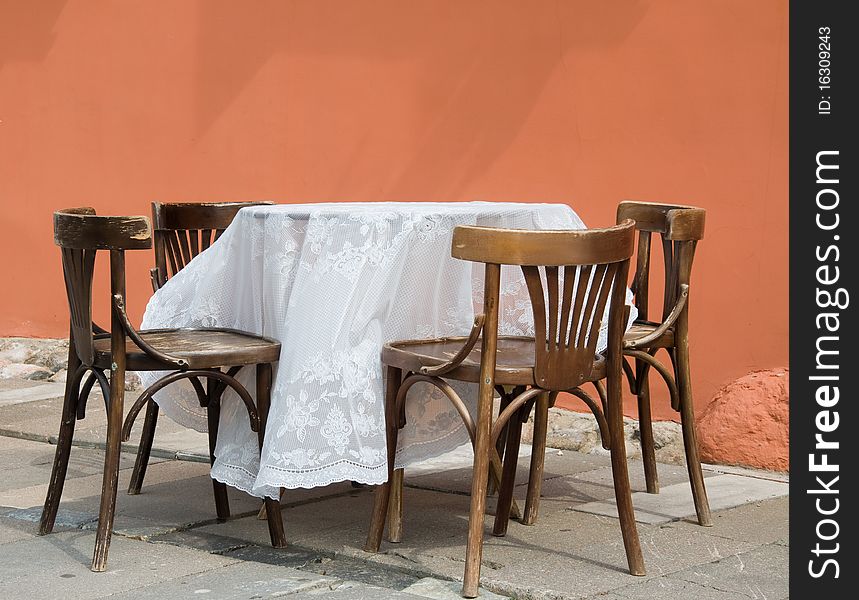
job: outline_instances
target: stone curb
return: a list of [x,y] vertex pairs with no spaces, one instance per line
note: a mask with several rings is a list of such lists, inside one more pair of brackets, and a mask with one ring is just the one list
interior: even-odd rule
[[[571,450],[587,454],[609,455],[608,451],[603,448],[596,420],[591,414],[575,412],[552,407],[549,411],[547,446],[562,450]],[[658,421],[653,423],[653,428],[656,458],[658,463],[685,465],[685,454],[681,427],[679,423],[667,421]],[[640,431],[638,421],[624,416],[624,430],[627,458],[641,459]],[[523,426],[523,441],[531,444],[533,433],[533,418]]]
[[[9,337],[0,339],[0,380],[11,379],[46,380],[56,382],[65,382],[68,355],[68,339],[40,338]],[[128,372],[126,379],[126,390],[131,391],[140,387],[140,380],[136,373]]]

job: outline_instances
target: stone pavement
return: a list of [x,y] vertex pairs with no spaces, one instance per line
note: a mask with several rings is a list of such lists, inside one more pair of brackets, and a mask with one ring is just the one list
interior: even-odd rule
[[[243,599],[281,597],[380,598],[457,598],[463,566],[470,483],[470,451],[466,448],[407,471],[405,497],[403,543],[384,543],[378,555],[362,552],[373,491],[343,483],[311,490],[290,490],[284,498],[283,516],[290,548],[270,549],[265,522],[257,519],[258,500],[230,489],[233,518],[224,524],[215,522],[204,436],[161,418],[143,494],[132,497],[120,492],[107,573],[89,572],[100,491],[105,422],[96,397],[91,400],[87,418],[78,429],[55,533],[41,538],[35,534],[52,462],[60,410],[59,387],[49,381],[0,380],[0,561],[0,598],[194,598]],[[547,453],[540,519],[534,527],[511,522],[507,537],[495,538],[487,532],[482,575],[482,597],[627,600],[636,598],[787,599],[788,505],[786,477],[772,473],[709,466],[706,473],[715,523],[711,529],[696,525],[684,467],[660,464],[661,494],[646,495],[640,461],[629,461],[647,577],[629,576],[615,513],[608,456],[550,449]],[[134,454],[123,455],[120,490],[127,484]],[[517,482],[526,481],[527,460],[521,460]],[[517,499],[524,500],[524,485],[517,486]]]

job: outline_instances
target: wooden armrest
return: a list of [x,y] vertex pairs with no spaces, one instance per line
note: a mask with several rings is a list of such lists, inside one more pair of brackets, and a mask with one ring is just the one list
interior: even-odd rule
[[430,367],[421,367],[420,372],[421,374],[433,376],[440,376],[458,367],[472,351],[478,339],[483,327],[486,317],[482,314],[476,316],[470,333],[465,343],[455,356],[442,364]]
[[144,353],[156,360],[160,361],[179,369],[184,369],[189,366],[186,360],[166,354],[156,349],[143,340],[142,338],[132,325],[127,315],[124,304],[124,300],[120,294],[113,295],[113,307],[126,333]]
[[647,335],[637,338],[623,341],[623,349],[636,349],[648,345],[663,335],[674,324],[685,307],[687,302],[689,288],[688,284],[681,284],[679,297],[676,303],[667,317],[659,326]]

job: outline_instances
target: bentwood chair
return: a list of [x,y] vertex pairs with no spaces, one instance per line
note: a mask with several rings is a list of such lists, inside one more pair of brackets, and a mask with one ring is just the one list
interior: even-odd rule
[[[87,399],[94,384],[98,383],[106,400],[108,421],[105,463],[96,541],[91,570],[105,570],[115,510],[121,441],[128,439],[135,417],[156,391],[173,382],[188,378],[202,397],[219,396],[227,386],[232,388],[247,407],[251,429],[256,431],[262,447],[269,406],[272,381],[272,364],[280,358],[280,342],[242,331],[223,329],[163,329],[138,331],[131,324],[125,308],[125,252],[131,250],[148,249],[151,245],[151,229],[147,217],[97,216],[92,208],[72,208],[54,213],[54,242],[60,246],[71,320],[68,374],[61,422],[52,474],[40,523],[40,534],[50,533],[53,528],[65,479],[76,421],[84,418]],[[96,253],[100,250],[110,250],[111,323],[109,332],[95,326],[92,320],[92,283]],[[171,371],[145,390],[132,406],[123,422],[125,371]],[[286,545],[278,501],[267,497],[269,534],[275,548]],[[248,391],[235,377],[238,369],[253,365],[256,370],[256,404]],[[200,380],[206,379],[206,390]]]
[[[472,438],[475,447],[463,597],[475,597],[478,591],[488,473],[496,442],[506,424],[520,424],[535,403],[537,412],[545,413],[558,392],[573,390],[586,383],[607,379],[607,410],[604,415],[595,403],[592,407],[609,434],[615,494],[629,570],[633,575],[643,575],[645,571],[632,505],[623,435],[622,408],[622,339],[627,311],[625,307],[626,280],[634,245],[634,223],[627,221],[611,228],[573,231],[529,231],[457,226],[453,234],[452,253],[454,258],[485,263],[484,306],[468,337],[393,342],[384,346],[381,359],[386,366],[386,424],[389,482],[378,487],[365,551],[378,552],[385,524],[398,536],[401,529],[402,472],[395,474],[394,461],[399,429],[404,426],[406,393],[415,383],[426,382],[438,388],[453,402]],[[502,264],[521,266],[533,309],[535,337],[498,336],[499,281]],[[506,532],[513,490],[512,484],[518,452],[507,446],[496,514],[495,534]],[[476,421],[446,379],[478,383],[478,403]],[[504,408],[493,424],[493,397],[497,385],[511,391]],[[596,354],[599,330],[608,304],[608,349],[602,354]],[[531,477],[526,498],[526,512],[539,501],[539,477]],[[509,443],[520,436],[517,430],[506,437]]]
[[[697,516],[700,526],[711,526],[712,522],[699,455],[692,399],[688,331],[688,302],[692,263],[697,243],[703,238],[706,211],[692,206],[625,201],[618,206],[617,222],[634,219],[638,235],[635,272],[631,286],[639,316],[624,336],[623,353],[634,365],[625,359],[622,365],[632,393],[637,395],[641,445],[647,492],[657,494],[659,489],[653,434],[649,377],[651,368],[656,371],[667,385],[672,408],[680,413],[688,472]],[[664,284],[662,290],[662,320],[649,319],[650,272],[652,237],[654,233],[660,235],[664,262]],[[535,416],[534,450],[532,456],[531,477],[539,481],[544,453],[539,445],[546,436],[537,434],[545,430],[546,421],[538,410]],[[521,522],[532,525],[536,520],[536,509],[533,503],[527,507]],[[581,389],[571,391],[593,408],[593,400]],[[655,356],[659,350],[665,350],[671,363],[668,367]],[[603,445],[609,447],[604,423],[598,419]],[[600,398],[605,402],[603,387],[596,382]],[[502,407],[506,397],[502,392]]]
[[[703,238],[706,210],[690,206],[624,201],[618,206],[617,221],[635,220],[638,237],[635,272],[631,289],[635,295],[638,317],[624,338],[624,355],[634,362],[634,367],[625,361],[623,365],[632,393],[637,395],[643,460],[648,493],[659,493],[651,415],[650,391],[648,377],[651,368],[661,376],[668,387],[672,408],[680,413],[688,473],[699,525],[712,526],[710,511],[699,456],[694,418],[689,353],[689,296],[692,265],[697,242]],[[662,292],[662,320],[649,320],[651,245],[653,233],[660,236],[664,260],[664,284]],[[661,349],[665,350],[671,363],[671,370],[654,356]]]
[[[152,202],[153,242],[155,265],[150,271],[153,292],[159,290],[168,279],[180,271],[196,256],[211,245],[231,223],[239,210],[244,207],[272,203],[266,202],[180,203],[168,203]],[[151,398],[147,404],[137,456],[128,489],[128,494],[139,494],[143,483],[154,439],[159,409],[156,401]],[[214,464],[214,454],[220,415],[220,395],[209,396],[198,391],[200,405],[206,407],[210,456],[210,463]],[[225,483],[212,479],[217,517],[220,522],[231,516]]]

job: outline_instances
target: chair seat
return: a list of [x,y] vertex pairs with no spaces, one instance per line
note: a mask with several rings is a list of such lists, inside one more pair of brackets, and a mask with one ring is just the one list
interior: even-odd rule
[[[237,330],[213,328],[199,329],[170,329],[144,330],[139,332],[144,341],[160,352],[186,360],[190,369],[201,369],[275,362],[279,359],[281,344],[276,340]],[[144,353],[130,337],[126,341],[127,362],[126,369],[135,371],[166,370],[170,367],[164,363]],[[111,341],[109,335],[100,335],[94,340],[95,358],[96,365],[108,369],[111,362]]]
[[[643,337],[652,333],[661,324],[648,321],[635,321],[630,328],[624,335],[624,342],[629,341]],[[669,348],[674,346],[674,327],[669,327],[661,336],[646,346],[650,348]]]
[[[467,337],[453,337],[424,340],[411,340],[391,342],[383,347],[382,360],[384,364],[413,372],[419,372],[422,367],[433,367],[446,362],[455,356],[465,343]],[[534,339],[530,337],[499,336],[497,344],[495,379],[496,385],[535,385],[534,367],[535,355]],[[443,378],[478,383],[480,374],[481,344],[479,339],[475,347],[465,360],[456,368],[442,375]],[[605,360],[598,354],[590,380],[598,380],[605,376]]]

